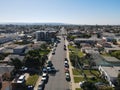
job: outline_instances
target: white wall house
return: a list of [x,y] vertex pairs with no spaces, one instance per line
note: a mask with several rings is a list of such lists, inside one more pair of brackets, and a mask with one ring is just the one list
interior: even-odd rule
[[111,66],[99,66],[99,68],[98,68],[101,74],[101,76],[102,76],[108,81],[110,86],[114,87],[115,86],[114,83],[116,82],[118,75],[120,72],[120,67],[115,66],[111,67],[113,66],[109,67]]

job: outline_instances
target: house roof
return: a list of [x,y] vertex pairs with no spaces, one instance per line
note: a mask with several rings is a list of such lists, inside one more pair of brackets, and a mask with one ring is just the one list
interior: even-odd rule
[[0,68],[0,73],[1,75],[7,72],[11,72],[14,68],[14,66],[6,65],[1,65]]
[[103,56],[104,59],[109,62],[116,62],[120,63],[120,60],[114,57],[108,56]]
[[16,55],[10,55],[6,57],[3,61],[10,61],[12,57],[12,59],[13,59],[17,58],[22,61],[24,58],[24,56]]
[[106,67],[102,66],[103,69],[107,74],[108,75],[111,77],[116,78],[120,72],[120,67],[112,66],[114,67]]

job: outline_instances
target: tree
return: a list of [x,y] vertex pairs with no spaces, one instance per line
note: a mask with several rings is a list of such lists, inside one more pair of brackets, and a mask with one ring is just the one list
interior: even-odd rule
[[118,75],[118,84],[120,87],[120,72]]
[[22,66],[22,62],[17,58],[13,59],[11,59],[12,63],[15,67],[15,69],[20,69]]
[[47,49],[47,47],[48,47],[46,43],[44,43],[40,46],[42,50],[43,49]]
[[84,82],[81,87],[84,89],[82,90],[97,90],[97,89],[94,84],[95,83],[93,83],[89,81],[85,82]]
[[40,63],[43,63],[39,61],[41,61],[39,57],[37,56],[35,57],[28,55],[26,56],[24,61],[26,61],[24,63],[26,67],[33,68],[39,68],[42,64]]

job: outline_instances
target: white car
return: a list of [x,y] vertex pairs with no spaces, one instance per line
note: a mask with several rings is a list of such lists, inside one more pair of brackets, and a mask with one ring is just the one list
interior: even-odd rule
[[68,61],[64,61],[65,64],[68,64]]
[[43,73],[42,77],[47,77],[49,75],[47,73]]
[[80,82],[79,83],[80,88],[85,81],[82,81]]

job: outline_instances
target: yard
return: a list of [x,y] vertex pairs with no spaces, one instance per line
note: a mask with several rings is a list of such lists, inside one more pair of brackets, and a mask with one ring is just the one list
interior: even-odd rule
[[27,87],[29,85],[35,86],[36,83],[39,77],[38,75],[33,75],[29,76],[29,77],[26,82]]
[[74,81],[75,83],[79,83],[80,81],[84,81],[84,77],[74,77]]
[[80,69],[72,69],[73,75],[82,75],[82,73]]
[[83,70],[84,74],[86,74],[88,76],[93,76],[91,75],[98,76],[99,76],[99,71],[95,70],[91,70],[91,73],[90,70]]
[[81,88],[77,88],[74,90],[84,90]]
[[50,51],[51,50],[40,50],[40,55],[47,55]]
[[75,53],[79,56],[77,57],[81,57],[80,58],[84,56],[84,53],[80,51],[80,49],[73,47],[75,46],[70,45],[68,46],[69,50],[73,53]]

